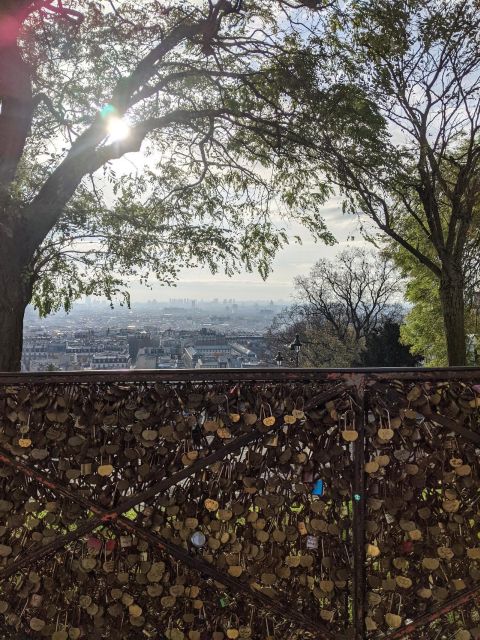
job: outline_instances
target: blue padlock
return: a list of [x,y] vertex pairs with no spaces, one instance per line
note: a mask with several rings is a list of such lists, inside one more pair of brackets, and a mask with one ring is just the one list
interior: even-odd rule
[[312,491],[312,495],[323,496],[324,492],[324,484],[323,480],[319,479],[317,479],[314,483],[314,485]]

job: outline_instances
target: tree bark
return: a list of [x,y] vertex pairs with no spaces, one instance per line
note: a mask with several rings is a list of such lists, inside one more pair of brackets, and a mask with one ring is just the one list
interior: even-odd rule
[[3,300],[0,304],[0,371],[20,371],[21,367],[21,362],[23,338],[23,322],[26,305],[22,300],[15,300],[13,304],[7,305]]
[[464,278],[462,268],[449,266],[443,268],[440,283],[440,297],[442,308],[444,325],[446,336],[448,360],[449,366],[466,366],[466,343],[465,320],[464,287]]
[[23,342],[23,323],[25,310],[31,298],[32,290],[31,284],[25,264],[21,259],[19,249],[15,251],[4,237],[0,236],[0,245],[3,249],[0,258],[0,371],[20,371]]
[[20,159],[22,155],[31,124],[32,116],[32,92],[29,68],[22,59],[19,47],[16,42],[5,44],[0,38],[0,186],[3,190],[8,189],[9,183],[14,179]]

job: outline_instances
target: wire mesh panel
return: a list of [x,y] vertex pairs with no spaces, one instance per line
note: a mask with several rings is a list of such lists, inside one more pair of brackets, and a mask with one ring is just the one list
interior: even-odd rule
[[479,371],[452,370],[393,371],[279,371],[68,374],[0,377],[0,638],[103,639],[214,640],[250,638],[255,640],[381,638],[478,638],[480,626],[476,597],[480,593],[479,466],[480,431],[478,421],[480,402]]
[[[445,381],[441,379],[427,382],[399,381],[378,382],[370,388],[367,434],[367,520],[366,524],[367,602],[368,606],[366,626],[374,637],[378,631],[388,635],[397,629],[396,638],[406,634],[403,628],[433,608],[439,606],[480,582],[480,514],[479,509],[480,463],[478,453],[480,442],[479,416],[480,402],[480,388],[471,382]],[[478,610],[473,602],[463,609],[452,611],[427,628],[416,627],[424,638],[469,638],[478,635]]]
[[354,422],[351,397],[335,382],[252,383],[231,381],[214,383],[91,383],[11,385],[3,393],[0,441],[0,552],[3,567],[0,606],[5,629],[58,640],[70,638],[224,638],[334,638],[352,626],[351,448],[349,444]]

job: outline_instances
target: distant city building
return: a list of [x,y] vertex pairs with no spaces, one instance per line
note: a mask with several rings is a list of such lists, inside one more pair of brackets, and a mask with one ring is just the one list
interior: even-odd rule
[[264,335],[271,321],[271,310],[278,312],[282,308],[267,301],[260,304],[239,302],[233,299],[206,301],[183,298],[171,299],[169,303],[157,303],[151,300],[134,308],[118,307],[112,310],[108,305],[94,297],[75,306],[70,314],[61,312],[40,319],[30,306],[25,315],[22,369],[26,371],[59,370],[97,370],[138,368],[142,369],[209,368],[275,366]]
[[235,342],[231,342],[226,335],[207,333],[203,329],[196,340],[190,346],[185,346],[182,359],[183,363],[186,368],[238,368],[243,367],[246,363],[257,367],[257,357],[254,351],[245,346]]
[[128,369],[131,365],[131,360],[128,353],[104,353],[100,354],[95,354],[92,358],[90,368],[94,370],[123,369]]

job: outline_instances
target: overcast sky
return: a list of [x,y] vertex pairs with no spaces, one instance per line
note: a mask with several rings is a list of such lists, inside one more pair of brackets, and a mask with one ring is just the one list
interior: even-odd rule
[[[322,243],[314,243],[301,226],[290,227],[292,235],[300,235],[303,240],[303,245],[291,244],[276,255],[273,267],[273,271],[265,283],[258,274],[242,273],[230,278],[222,274],[213,275],[206,269],[187,269],[182,272],[177,287],[164,287],[154,284],[152,290],[135,284],[131,286],[132,302],[150,300],[167,301],[171,298],[186,298],[210,300],[214,298],[234,298],[238,300],[276,300],[290,301],[293,289],[293,278],[298,275],[306,275],[317,260],[323,257],[332,257],[347,246],[364,245],[360,235],[357,220],[352,216],[342,214],[339,201],[333,200],[326,203],[323,214],[329,228],[338,241],[337,245],[327,246]],[[346,241],[350,236],[354,236],[354,241]]]

